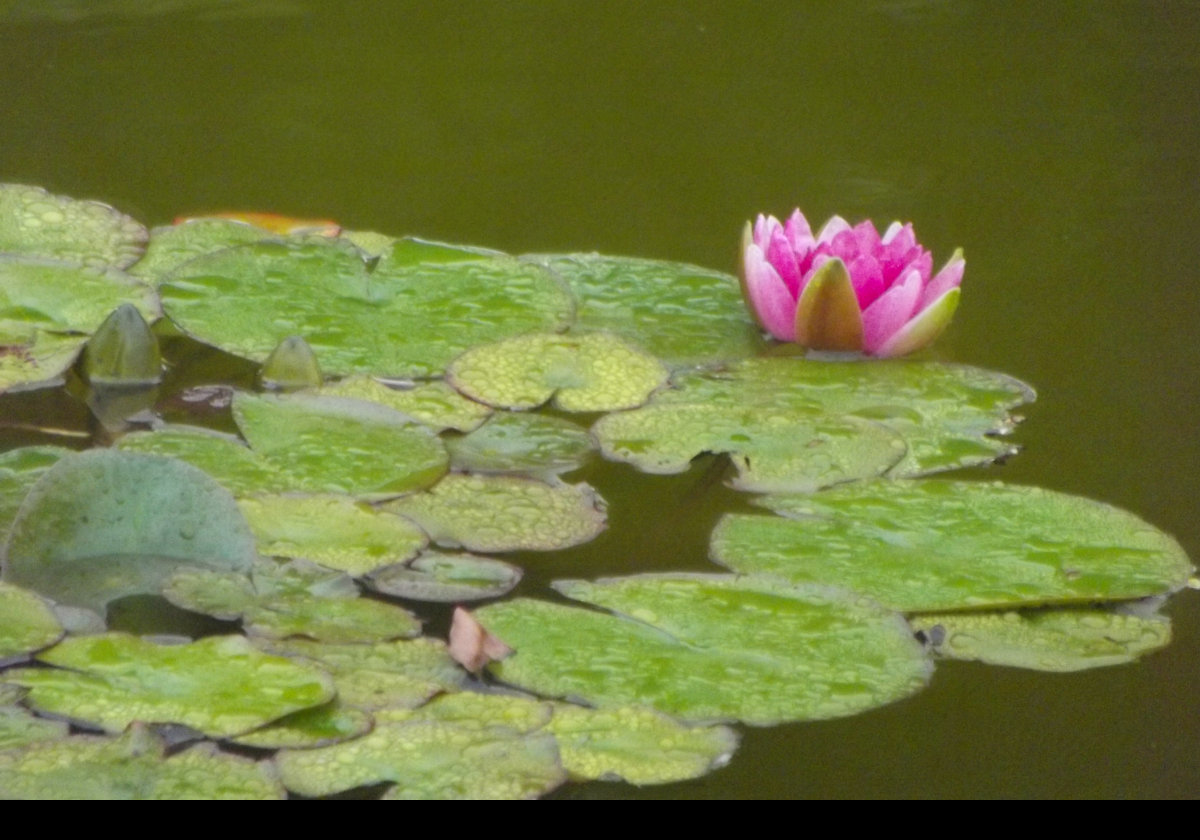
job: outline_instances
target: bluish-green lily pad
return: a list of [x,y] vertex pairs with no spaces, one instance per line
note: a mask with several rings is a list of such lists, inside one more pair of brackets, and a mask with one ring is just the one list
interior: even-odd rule
[[[717,370],[678,374],[672,388],[659,392],[642,411],[661,411],[664,406],[703,406],[728,410],[734,416],[749,416],[778,411],[804,411],[816,417],[827,416],[842,424],[844,415],[880,424],[903,437],[909,451],[887,474],[895,478],[991,462],[1017,450],[995,436],[1010,432],[1015,422],[1009,410],[1034,398],[1033,391],[1023,383],[1002,374],[964,366],[902,360],[835,361],[782,357],[750,359]],[[703,450],[706,440],[697,439],[695,451]]]
[[81,736],[30,744],[21,749],[0,751],[0,799],[75,800],[150,799],[154,800],[283,799],[285,794],[271,765],[218,752],[212,743],[198,745],[168,756],[164,741],[144,726],[136,725],[117,738]]
[[404,515],[415,521],[439,544],[464,547],[471,551],[498,552],[521,550],[557,550],[590,541],[605,528],[605,503],[588,484],[546,483],[528,478],[509,476],[480,476],[451,473],[429,490],[385,503],[382,508]]
[[577,322],[571,332],[604,331],[613,333],[677,368],[750,357],[766,346],[761,334],[745,310],[737,279],[725,273],[682,263],[593,254],[569,254],[526,257],[552,269],[570,285],[578,300]]
[[7,541],[8,529],[26,495],[43,473],[65,456],[70,454],[71,450],[54,446],[35,446],[19,448],[0,454],[0,547]]
[[429,540],[422,530],[405,517],[375,509],[342,496],[324,495],[315,496],[265,495],[239,499],[239,505],[257,539],[260,552],[267,555],[303,559],[356,576],[364,575],[375,569],[409,561],[426,547]]
[[495,559],[470,554],[429,551],[408,563],[378,568],[368,576],[365,583],[375,591],[407,599],[454,603],[498,597],[511,591],[521,581],[522,569]]
[[665,384],[670,372],[662,363],[613,335],[604,333],[562,335],[541,333],[525,335],[475,347],[457,358],[447,370],[447,380],[463,394],[480,402],[497,407],[523,410],[537,407],[548,402],[562,411],[580,412],[614,411],[642,405],[653,391]]
[[822,583],[852,588],[898,610],[912,612],[1050,605],[1139,598],[1173,591],[1183,587],[1192,571],[1190,560],[1173,539],[1132,514],[1092,500],[1033,487],[1005,485],[998,482],[896,481],[851,484],[811,496],[785,495],[763,497],[755,502],[785,516],[726,514],[712,535],[711,557],[719,563],[744,574],[776,576],[799,583]]
[[54,644],[65,634],[49,603],[34,593],[10,584],[0,582],[0,666],[10,659],[19,658]]
[[558,581],[554,587],[569,597],[615,611],[611,614],[526,599],[496,603],[474,613],[485,628],[515,650],[515,654],[489,666],[499,679],[546,696],[577,698],[603,708],[645,703],[677,717],[695,721],[739,720],[758,725],[850,715],[906,697],[924,686],[932,670],[931,664],[902,617],[852,593],[820,587],[795,587],[768,579],[696,575],[645,575],[596,582]]
[[106,204],[53,195],[40,187],[2,183],[0,187],[0,252],[77,263],[93,267],[126,267],[139,258],[145,247],[148,231],[139,223]]
[[434,258],[409,240],[401,240],[369,270],[358,249],[344,242],[309,240],[298,242],[261,242],[204,255],[177,268],[160,288],[165,312],[187,333],[236,355],[260,361],[287,335],[300,335],[313,347],[326,374],[372,374],[386,376],[437,376],[458,354],[475,345],[532,331],[563,329],[574,314],[571,295],[549,271],[511,258],[483,255],[463,250]]
[[38,655],[37,659],[57,668],[14,668],[3,673],[4,680],[30,689],[26,703],[39,711],[119,732],[134,722],[181,724],[218,738],[239,735],[294,712],[326,703],[335,696],[331,676],[316,666],[262,653],[241,636],[208,637],[187,645],[159,645],[128,634],[114,633],[71,638]]
[[1171,641],[1171,626],[1168,617],[1156,614],[1145,616],[1116,609],[1060,608],[1023,611],[945,613],[916,615],[911,620],[914,629],[924,634],[935,654],[942,657],[1053,672],[1066,672],[1127,663],[1145,654],[1166,646]]
[[65,457],[44,473],[30,491],[13,523],[3,558],[3,577],[62,603],[102,611],[111,599],[135,593],[157,593],[163,581],[177,568],[189,566],[219,570],[248,570],[255,556],[254,538],[229,492],[199,470],[178,460],[109,450],[94,450]]
[[528,475],[547,476],[578,469],[594,450],[594,443],[586,430],[562,418],[531,413],[497,412],[478,428],[464,436],[447,438],[446,443],[455,470],[479,473],[523,473]]

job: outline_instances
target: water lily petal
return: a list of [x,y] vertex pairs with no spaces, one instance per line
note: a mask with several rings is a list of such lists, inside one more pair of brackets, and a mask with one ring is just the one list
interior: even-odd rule
[[905,355],[925,347],[932,343],[941,333],[950,322],[957,307],[960,295],[960,287],[952,287],[906,324],[880,347],[874,354],[883,357],[891,357]]
[[864,311],[882,295],[886,289],[885,274],[881,265],[877,259],[870,254],[861,254],[849,263],[848,269],[856,294],[859,306]]
[[849,223],[842,217],[835,215],[828,220],[821,230],[817,237],[817,244],[825,244],[830,242],[840,233],[851,229]]
[[794,298],[798,296],[798,290],[801,279],[801,275],[797,259],[790,242],[781,227],[775,227],[770,230],[770,239],[765,252],[767,260],[776,271]]
[[918,311],[922,311],[944,295],[947,290],[960,286],[965,266],[965,260],[961,249],[956,249],[949,261],[927,285],[918,305]]
[[795,298],[790,294],[786,285],[768,262],[759,246],[751,244],[743,249],[743,270],[741,274],[742,291],[751,312],[760,325],[778,339],[785,341],[795,341],[794,322]]
[[798,260],[809,253],[816,244],[809,224],[801,211],[797,208],[787,222],[784,231]]
[[877,350],[907,323],[914,313],[922,290],[922,279],[919,271],[913,270],[908,272],[900,282],[893,285],[862,313],[864,349],[870,354],[879,355]]
[[850,277],[845,265],[840,259],[828,259],[810,278],[801,295],[795,314],[795,340],[811,349],[842,351],[859,351],[863,349],[863,327],[862,316]]

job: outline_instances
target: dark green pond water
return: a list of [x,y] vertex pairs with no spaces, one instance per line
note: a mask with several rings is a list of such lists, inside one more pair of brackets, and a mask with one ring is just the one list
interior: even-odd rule
[[[1200,4],[1141,2],[574,3],[562,2],[451,3],[170,0],[0,0],[0,178],[109,202],[147,223],[201,210],[252,209],[333,217],[349,227],[484,245],[513,252],[586,250],[676,259],[733,271],[741,225],[756,212],[788,213],[798,203],[811,218],[910,219],[939,264],[960,244],[968,255],[963,302],[938,357],[1006,371],[1036,385],[1040,396],[1017,435],[1026,451],[990,475],[1093,497],[1134,511],[1175,536],[1199,559],[1200,450],[1196,409],[1200,402],[1200,274]],[[1197,796],[1200,787],[1200,597],[1185,591],[1170,601],[1175,643],[1134,665],[1063,676],[944,662],[926,691],[907,701],[838,721],[748,731],[732,765],[695,783],[641,790],[613,784],[567,787],[564,796],[779,797],[860,796]],[[559,576],[584,577],[648,566],[702,568],[712,509],[689,505],[688,482],[649,482],[644,499],[625,491],[615,466],[592,478],[612,502],[612,531],[586,552],[528,560],[531,586]]]

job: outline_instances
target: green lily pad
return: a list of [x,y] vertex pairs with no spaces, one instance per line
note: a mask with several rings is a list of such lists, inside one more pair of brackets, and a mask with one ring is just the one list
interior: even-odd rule
[[130,273],[156,282],[189,261],[203,255],[242,245],[276,238],[274,234],[244,222],[214,218],[197,218],[179,224],[153,228],[145,252],[140,260],[129,268]]
[[418,523],[432,539],[443,545],[462,546],[472,551],[499,552],[522,550],[557,550],[590,541],[605,528],[605,503],[588,484],[547,483],[520,477],[449,474],[430,490],[385,503],[383,508],[408,517]]
[[327,795],[361,786],[387,782],[395,783],[383,796],[389,799],[524,799],[537,797],[566,781],[554,737],[543,733],[526,734],[502,727],[482,727],[451,723],[415,721],[381,724],[363,738],[325,748],[301,751],[283,750],[276,759],[282,781],[289,790],[307,796]]
[[595,448],[588,432],[569,421],[556,417],[526,413],[498,412],[477,429],[465,436],[447,439],[446,444],[454,469],[470,472],[513,473],[547,476],[576,469],[581,466]]
[[621,780],[637,785],[660,784],[696,778],[727,764],[739,744],[736,731],[724,726],[688,726],[652,709],[629,707],[592,709],[556,702],[553,716],[547,728],[557,739],[563,763],[573,780]]
[[1171,640],[1170,620],[1162,615],[1143,616],[1106,609],[1046,609],[1026,611],[921,614],[910,619],[914,629],[924,634],[936,654],[942,657],[1046,671],[1065,672],[1127,663],[1146,653],[1165,647]]
[[357,738],[372,730],[374,722],[370,713],[335,702],[294,713],[254,731],[231,740],[238,745],[267,749],[300,749],[320,747]]
[[406,382],[393,387],[368,377],[349,377],[337,383],[326,385],[321,389],[322,395],[352,397],[386,405],[412,417],[436,430],[452,429],[467,433],[476,428],[492,414],[493,408],[465,398],[445,382],[439,381],[412,383]]
[[39,742],[60,740],[68,735],[69,725],[64,722],[37,717],[25,709],[13,706],[0,706],[0,751],[9,750]]
[[560,581],[554,587],[567,596],[619,612],[615,615],[526,599],[497,603],[478,610],[474,617],[517,653],[489,667],[503,681],[546,696],[580,698],[600,707],[646,704],[690,721],[739,720],[758,725],[850,715],[908,696],[924,686],[933,668],[902,618],[855,594],[817,587],[795,587],[765,579],[696,575],[644,575],[596,582]]
[[167,757],[164,741],[144,727],[136,725],[118,738],[83,736],[30,744],[22,749],[0,752],[0,799],[66,799],[81,800],[146,799],[172,800],[179,799],[283,799],[285,794],[270,765],[221,753],[211,744],[201,744]]
[[681,263],[591,254],[537,255],[528,258],[551,268],[569,284],[577,299],[577,321],[572,333],[596,330],[610,332],[634,344],[676,368],[713,363],[752,356],[766,345],[761,334],[747,313],[737,279],[728,274]]
[[903,459],[888,472],[891,477],[902,477],[990,462],[1016,451],[1015,447],[994,437],[1012,430],[1011,409],[1035,398],[1031,388],[1005,375],[970,367],[904,360],[827,361],[794,357],[749,359],[720,370],[680,374],[673,380],[673,388],[658,393],[644,411],[667,405],[720,407],[732,412],[807,411],[814,415],[849,416],[882,424],[903,437],[909,448]]
[[404,517],[381,511],[343,497],[274,495],[241,498],[239,505],[257,539],[260,552],[267,555],[305,559],[358,577],[378,568],[406,562],[414,557],[426,547],[428,539],[423,531]]
[[53,446],[20,447],[0,454],[0,547],[7,541],[8,529],[26,495],[41,476],[52,466],[65,456],[71,454],[71,450]]
[[58,668],[18,668],[4,672],[4,680],[30,689],[27,703],[39,711],[99,726],[110,732],[119,732],[134,721],[181,724],[219,738],[242,734],[291,713],[328,702],[334,695],[332,680],[322,669],[262,653],[241,636],[208,637],[190,644],[161,646],[128,634],[110,634],[69,638],[37,657]]
[[1192,572],[1191,563],[1177,542],[1132,514],[1094,501],[1038,488],[979,482],[922,481],[876,481],[837,488],[812,496],[768,496],[755,501],[785,516],[727,514],[712,535],[711,556],[715,561],[743,574],[768,574],[796,582],[816,582],[849,587],[905,612],[1064,604],[1139,598],[1181,589]]
[[176,573],[163,588],[163,595],[177,606],[227,620],[242,618],[248,634],[273,638],[300,636],[328,642],[371,642],[416,636],[420,630],[420,622],[409,612],[391,604],[360,598],[358,589],[348,576],[305,563],[295,562],[283,565],[270,560],[256,563],[252,577],[201,570],[184,570]]
[[79,263],[94,267],[125,267],[136,261],[146,247],[147,231],[140,223],[105,204],[52,195],[39,187],[3,183],[0,187],[0,252]]
[[546,727],[554,714],[554,703],[516,695],[490,692],[461,691],[438,696],[420,707],[411,709],[382,709],[375,712],[378,723],[392,723],[416,721],[451,723],[480,728],[502,727],[521,733],[528,733]]
[[61,378],[73,364],[86,342],[86,336],[56,334],[38,330],[33,335],[11,341],[0,336],[0,392],[61,385]]
[[332,675],[339,699],[343,704],[370,710],[387,707],[417,707],[439,692],[457,690],[464,682],[467,676],[450,657],[443,642],[427,638],[369,644],[333,644],[300,639],[274,640],[258,639],[255,643],[262,649],[278,655],[318,665]]
[[388,595],[415,600],[456,603],[502,596],[512,590],[521,581],[522,569],[495,559],[464,553],[449,553],[430,551],[410,562],[376,569],[364,581],[371,589]]
[[239,495],[269,492],[285,492],[292,486],[291,477],[279,466],[260,456],[249,448],[235,436],[197,427],[168,424],[152,432],[136,432],[125,435],[115,444],[118,451],[154,455],[182,460],[215,478],[230,491]]
[[152,288],[129,275],[114,269],[94,269],[75,264],[0,257],[0,336],[32,336],[34,330],[86,333],[94,331],[115,309],[127,303],[133,306],[150,322],[159,316],[157,299]]
[[901,436],[880,423],[853,417],[824,415],[810,410],[756,406],[746,407],[697,403],[652,405],[634,411],[609,414],[595,423],[593,432],[607,458],[632,464],[649,473],[677,473],[687,470],[692,459],[703,453],[729,453],[738,473],[730,484],[739,489],[759,492],[782,491],[809,492],[841,482],[880,476],[902,460],[909,449]]
[[261,242],[233,248],[193,259],[172,273],[160,288],[165,311],[184,332],[233,354],[260,361],[284,338],[299,334],[313,347],[326,373],[429,377],[439,375],[450,361],[471,346],[533,331],[563,329],[572,318],[573,302],[569,294],[547,270],[514,259],[453,250],[452,262],[441,254],[431,258],[426,247],[402,239],[369,271],[358,249],[343,242],[306,240],[301,242]]
[[531,409],[550,401],[558,409],[575,412],[613,411],[642,405],[652,392],[666,383],[670,371],[661,363],[615,336],[603,332],[579,335],[529,334],[473,348],[456,359],[447,371],[447,380],[466,396],[492,406],[515,409]]
[[219,570],[248,570],[256,554],[253,538],[230,493],[199,470],[178,460],[107,450],[94,450],[65,457],[48,470],[30,491],[13,523],[4,554],[3,577],[62,603],[102,611],[109,600],[129,594],[158,592],[163,581],[177,568],[189,566]]
[[64,635],[64,631],[49,604],[36,594],[7,583],[0,582],[0,664],[12,659],[22,657],[56,643]]

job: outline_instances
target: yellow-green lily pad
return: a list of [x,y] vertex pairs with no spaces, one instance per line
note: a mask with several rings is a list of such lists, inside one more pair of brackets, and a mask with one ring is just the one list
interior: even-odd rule
[[3,579],[27,587],[58,602],[102,612],[111,599],[135,593],[157,593],[163,581],[178,568],[188,566],[221,570],[248,570],[255,556],[254,540],[231,495],[202,471],[175,459],[109,450],[92,450],[62,458],[42,475],[29,493],[13,523],[3,557]]
[[119,732],[135,721],[181,724],[218,738],[242,734],[293,712],[327,703],[335,695],[331,677],[320,668],[260,652],[241,636],[208,637],[186,645],[159,645],[128,634],[111,633],[67,639],[36,657],[56,668],[16,668],[4,672],[4,680],[30,689],[26,702],[36,710]]
[[35,593],[7,583],[0,582],[0,665],[15,658],[19,658],[52,645],[64,636],[64,630],[50,605]]
[[410,416],[436,430],[452,429],[467,433],[476,428],[492,414],[492,408],[464,397],[444,381],[385,383],[371,377],[355,376],[322,387],[320,393],[330,396],[350,397],[383,404]]
[[363,374],[428,377],[440,375],[447,363],[471,346],[533,331],[562,329],[572,320],[573,302],[569,292],[544,268],[512,259],[444,246],[433,256],[423,244],[401,239],[370,268],[362,258],[362,252],[343,241],[309,240],[253,243],[201,256],[178,267],[160,287],[164,310],[181,329],[200,340],[239,356],[261,361],[285,336],[300,335],[311,345],[327,374]]
[[335,700],[328,704],[294,713],[256,730],[231,740],[238,745],[266,749],[301,749],[321,747],[357,738],[371,731],[374,725],[373,717],[366,711],[345,705]]
[[196,218],[177,224],[151,229],[145,252],[141,259],[129,268],[130,273],[156,283],[187,262],[200,256],[240,245],[276,238],[274,234],[245,222],[216,218]]
[[136,725],[119,737],[80,736],[30,744],[23,748],[0,752],[0,799],[79,800],[150,799],[154,800],[281,799],[286,796],[271,765],[221,753],[210,743],[201,744],[168,756],[164,741],[144,726]]
[[375,569],[409,561],[426,547],[429,539],[420,528],[404,517],[381,511],[342,496],[321,495],[315,496],[263,495],[239,499],[239,505],[256,537],[260,553],[279,557],[300,558],[356,576],[364,575]]
[[398,597],[415,600],[456,603],[502,596],[512,590],[522,579],[522,571],[519,567],[491,558],[465,553],[453,553],[429,551],[408,563],[375,569],[364,581],[373,590]]
[[61,378],[74,363],[86,342],[86,335],[65,335],[38,330],[31,334],[13,338],[0,337],[0,392],[55,386],[61,383]]
[[443,545],[466,547],[470,551],[499,552],[522,550],[557,550],[590,541],[605,528],[605,504],[588,484],[546,483],[528,478],[508,476],[481,476],[451,473],[429,490],[385,503],[382,508],[404,515],[418,523],[435,541]]
[[0,705],[0,752],[38,742],[61,740],[69,734],[69,726],[66,722],[37,717],[27,710],[16,706]]
[[456,359],[447,371],[447,380],[466,396],[492,406],[514,409],[531,409],[548,402],[562,411],[581,412],[613,411],[642,405],[653,391],[665,384],[670,372],[662,363],[615,336],[604,333],[588,333],[580,335],[529,334],[473,348]]
[[604,331],[617,335],[677,368],[715,363],[754,355],[766,346],[761,334],[746,311],[736,277],[720,272],[682,263],[595,254],[535,255],[527,258],[549,267],[567,282],[578,299],[577,322],[571,332]]
[[615,611],[611,614],[525,599],[496,603],[474,613],[487,630],[515,650],[515,654],[489,666],[498,679],[545,696],[577,698],[603,708],[646,703],[677,717],[694,721],[739,720],[758,725],[850,715],[906,697],[925,686],[932,665],[901,616],[852,593],[820,587],[795,587],[770,579],[678,574],[646,575],[594,582],[560,580],[554,586],[566,596]]
[[799,583],[821,583],[852,588],[904,613],[1084,603],[1145,597],[1181,589],[1193,568],[1178,542],[1132,514],[1095,501],[1039,488],[988,482],[930,481],[881,481],[848,485],[810,496],[788,495],[767,496],[755,501],[785,516],[727,514],[713,531],[711,558],[739,573],[775,576]]
[[90,333],[100,326],[113,310],[126,303],[133,305],[148,321],[156,320],[159,314],[157,299],[151,287],[131,276],[115,269],[94,269],[70,263],[0,257],[0,337],[32,336],[34,330],[61,332]]
[[126,267],[139,258],[145,247],[148,231],[139,223],[106,204],[53,195],[40,187],[2,183],[0,187],[0,252],[78,263],[92,267]]
[[924,634],[935,654],[941,657],[1046,671],[1066,672],[1127,663],[1145,654],[1165,647],[1171,640],[1170,619],[1158,614],[1144,616],[1116,609],[1061,608],[1023,611],[947,613],[915,615],[911,620],[914,629]]
[[528,475],[547,476],[578,469],[594,450],[594,443],[586,430],[562,418],[531,413],[497,412],[482,425],[465,436],[447,438],[446,444],[454,468],[459,471],[481,473],[523,473]]

